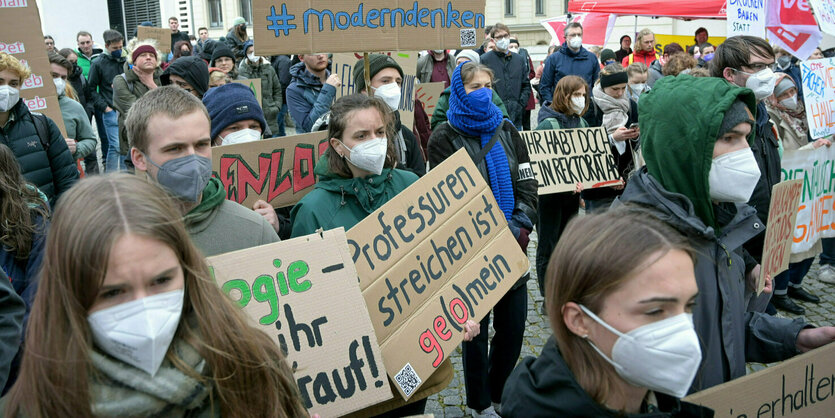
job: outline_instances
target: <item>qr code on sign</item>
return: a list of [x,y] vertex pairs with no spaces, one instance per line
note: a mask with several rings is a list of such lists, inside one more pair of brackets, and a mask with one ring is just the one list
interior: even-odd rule
[[407,363],[395,376],[395,380],[398,384],[406,396],[410,396],[414,391],[422,382],[422,381],[409,363]]
[[476,32],[474,28],[469,28],[467,29],[460,29],[460,47],[476,47]]

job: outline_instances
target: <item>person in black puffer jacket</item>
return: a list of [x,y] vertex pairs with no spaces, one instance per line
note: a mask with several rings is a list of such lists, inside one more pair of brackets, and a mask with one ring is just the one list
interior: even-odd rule
[[[435,128],[429,140],[428,153],[430,167],[435,167],[462,147],[466,149],[482,175],[489,184],[501,211],[522,250],[527,252],[528,236],[533,227],[533,220],[537,219],[537,184],[530,167],[530,159],[522,137],[511,122],[503,118],[501,110],[492,101],[493,73],[487,66],[470,62],[459,65],[453,73],[450,89],[450,108],[447,121]],[[506,381],[520,354],[527,312],[527,290],[525,286],[528,275],[524,274],[493,308],[493,327],[495,331],[488,354],[488,327],[490,323],[490,313],[481,322],[481,333],[471,341],[463,343],[463,353],[468,406],[473,414],[488,415],[495,414],[495,403],[499,402]],[[495,140],[481,158],[482,149],[489,145]]]
[[[61,194],[69,189],[79,179],[79,174],[63,136],[54,122],[44,115],[33,115],[29,110],[25,101],[19,97],[21,82],[30,76],[30,71],[18,60],[8,53],[0,53],[0,73],[15,74],[19,77],[15,79],[6,79],[0,89],[0,101],[0,142],[11,149],[20,165],[21,171],[26,179],[37,187],[46,195],[52,207]],[[35,118],[42,118],[44,129],[43,138],[38,134]]]

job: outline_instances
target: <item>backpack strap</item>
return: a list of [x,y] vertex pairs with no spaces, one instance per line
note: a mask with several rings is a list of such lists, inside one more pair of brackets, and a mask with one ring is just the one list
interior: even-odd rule
[[561,129],[561,125],[560,125],[558,120],[555,119],[557,118],[548,118],[549,124],[551,125],[551,129],[557,130]]
[[48,132],[48,128],[47,117],[43,114],[34,112],[30,112],[37,134],[43,147],[44,151],[48,151],[50,146],[50,142]]
[[476,163],[483,159],[495,144],[498,141],[504,122],[503,120],[502,122],[494,133],[492,137],[489,142],[485,145],[473,159]]
[[132,93],[133,95],[134,91],[134,87],[132,83],[128,82],[127,78],[125,73],[121,73],[120,75],[123,79],[125,82],[131,94]]

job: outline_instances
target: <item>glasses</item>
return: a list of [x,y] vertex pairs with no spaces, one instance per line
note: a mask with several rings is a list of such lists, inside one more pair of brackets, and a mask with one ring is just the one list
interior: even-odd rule
[[745,66],[753,70],[754,73],[761,71],[767,68],[772,68],[770,67],[776,63],[749,63],[745,65]]

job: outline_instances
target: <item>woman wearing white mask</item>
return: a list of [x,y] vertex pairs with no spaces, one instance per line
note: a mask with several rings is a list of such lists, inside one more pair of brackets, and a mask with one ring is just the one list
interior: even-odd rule
[[67,59],[54,52],[49,52],[48,57],[51,68],[51,73],[56,90],[67,136],[65,140],[74,160],[82,159],[96,151],[96,138],[85,110],[78,100],[74,90],[67,80],[68,75],[72,73],[73,66]]
[[[512,123],[492,101],[493,72],[485,65],[468,62],[457,66],[451,81],[448,120],[434,129],[429,141],[428,156],[430,167],[435,167],[460,149],[465,149],[490,187],[501,211],[522,250],[527,251],[530,233],[537,218],[537,183],[533,176],[528,153],[521,136]],[[463,361],[468,406],[472,415],[478,417],[494,417],[501,408],[501,393],[521,351],[527,308],[526,273],[514,285],[492,309],[494,336],[490,339],[488,356],[488,335],[484,333],[463,345]],[[492,315],[488,313],[481,323],[482,329],[487,329]]]
[[[702,363],[690,389],[692,393],[746,375],[746,361],[767,363],[780,361],[835,340],[835,327],[812,328],[805,321],[773,317],[763,313],[746,311],[749,295],[756,290],[759,276],[757,263],[742,248],[742,244],[765,231],[755,209],[747,204],[760,179],[760,170],[749,143],[755,126],[756,98],[749,89],[741,88],[716,77],[697,78],[687,75],[660,79],[654,88],[642,98],[642,146],[646,166],[633,174],[618,202],[639,204],[650,209],[668,224],[687,237],[696,254],[695,269],[699,292],[693,312],[694,325],[702,348]],[[771,282],[767,278],[763,294],[771,292]],[[661,118],[643,116],[664,114]]]
[[264,333],[250,326],[243,313],[218,289],[200,252],[193,244],[172,201],[154,185],[137,177],[124,174],[88,177],[64,195],[55,213],[47,241],[41,279],[29,322],[22,365],[18,380],[6,397],[5,416],[51,417],[57,416],[241,416],[307,417],[293,375],[281,351]]
[[[602,417],[693,417],[712,416],[712,411],[678,400],[686,394],[700,364],[701,353],[691,314],[698,292],[694,271],[694,254],[683,236],[645,210],[624,206],[620,208],[573,219],[552,255],[548,266],[546,299],[553,337],[548,340],[538,358],[528,357],[515,369],[503,394],[502,417],[543,416]],[[600,263],[600,254],[607,254],[607,262]]]
[[[317,163],[314,170],[319,180],[312,191],[303,197],[293,208],[291,214],[293,237],[310,234],[321,228],[326,230],[341,227],[348,230],[419,179],[414,173],[396,168],[396,159],[390,138],[395,135],[393,118],[387,104],[379,98],[356,94],[339,98],[331,108],[328,128],[329,146]],[[444,389],[451,379],[454,370],[448,359],[430,376],[418,392],[407,401],[395,394],[392,400],[356,412],[355,416],[370,416],[381,414],[386,417],[422,415],[429,396]],[[472,339],[479,331],[478,323],[469,320],[465,326],[465,341]]]
[[254,45],[252,40],[248,40],[243,43],[243,48],[245,52],[245,57],[238,66],[238,76],[242,79],[261,79],[261,102],[264,116],[269,126],[271,132],[275,133],[279,132],[277,117],[283,102],[282,86],[275,70],[272,66],[267,58],[256,55]]
[[647,86],[648,68],[644,63],[637,62],[628,66],[626,70],[628,77],[628,87],[626,91],[626,97],[633,101],[638,102],[641,95],[642,94],[650,90],[651,89]]

